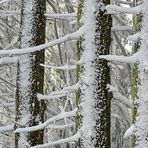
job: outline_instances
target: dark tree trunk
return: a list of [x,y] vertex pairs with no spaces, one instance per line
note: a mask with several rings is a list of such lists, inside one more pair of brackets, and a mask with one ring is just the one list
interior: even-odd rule
[[[110,130],[111,124],[111,118],[110,120],[111,112],[111,107],[110,109],[111,103],[111,95],[108,91],[107,86],[107,84],[110,84],[110,70],[108,64],[107,66],[107,61],[103,59],[99,59],[99,55],[105,55],[109,54],[110,49],[111,37],[111,32],[112,20],[111,15],[107,15],[106,12],[107,11],[101,11],[104,10],[100,8],[102,7],[100,4],[99,12],[98,10],[96,21],[96,44],[97,48],[96,71],[96,75],[98,83],[97,84],[96,91],[97,95],[96,102],[96,108],[98,116],[98,118],[96,121],[96,125],[95,130],[96,134],[95,141],[96,139],[95,146],[97,148],[110,148],[111,146]],[[110,4],[110,0],[103,0],[104,5]],[[103,1],[99,0],[101,1],[98,0],[98,5],[100,1],[101,2]],[[98,70],[98,74],[97,72]]]
[[[44,122],[44,113],[46,106],[44,102],[45,101],[38,101],[37,97],[37,93],[43,93],[44,77],[44,68],[39,65],[44,62],[44,52],[43,50],[38,52],[25,54],[26,55],[20,55],[19,57],[18,70],[17,80],[16,99],[16,120],[15,129],[22,127],[29,127],[37,125],[42,122]],[[44,15],[46,7],[46,1],[44,0],[22,0],[21,23],[20,44],[20,48],[24,48],[36,46],[45,43],[45,19]],[[19,133],[15,134],[15,147],[18,148],[25,148],[39,144],[43,144],[43,138],[44,130],[40,130],[31,132],[23,133]]]

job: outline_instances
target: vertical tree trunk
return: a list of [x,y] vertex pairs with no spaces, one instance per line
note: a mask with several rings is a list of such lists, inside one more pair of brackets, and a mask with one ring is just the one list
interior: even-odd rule
[[141,43],[139,59],[140,61],[138,68],[138,89],[138,96],[137,103],[138,103],[136,119],[136,125],[135,123],[136,129],[135,133],[136,137],[136,148],[147,148],[148,146],[148,70],[147,72],[148,64],[148,26],[148,2],[147,0],[143,0],[142,9],[142,18],[141,37]]
[[[79,0],[77,14],[77,28],[78,30],[81,26],[80,19],[81,21],[83,6],[84,0]],[[83,51],[82,46],[82,38],[80,38],[77,42],[77,60],[79,61],[81,57],[82,49]],[[76,118],[76,131],[78,131],[80,127],[81,121],[81,117],[78,115]],[[78,90],[78,92],[76,94],[76,106],[79,107],[80,103],[80,90]],[[77,65],[76,73],[77,81],[78,83],[80,76],[80,69],[81,71],[80,65]],[[76,144],[76,148],[81,147],[81,143],[80,138]]]
[[109,54],[110,45],[111,41],[111,30],[112,20],[110,15],[107,15],[104,6],[110,3],[110,0],[84,0],[84,16],[83,18],[84,24],[88,27],[86,32],[84,35],[83,47],[84,49],[81,59],[84,64],[82,66],[81,83],[81,104],[82,126],[81,130],[82,136],[82,141],[83,147],[88,148],[111,148],[110,137],[110,112],[111,95],[108,91],[107,84],[111,83],[110,82],[110,71],[106,60],[99,59],[99,55]]
[[[135,124],[136,118],[137,109],[136,104],[137,97],[138,85],[137,87],[138,83],[138,66],[139,65],[136,64],[132,65],[131,72],[131,91],[132,107],[132,124]],[[133,17],[133,21],[134,33],[135,33],[139,32],[141,28],[141,17],[140,15],[136,15]],[[136,43],[135,43],[132,50],[133,54],[137,52],[139,50],[140,46],[139,44],[141,43],[138,42]],[[131,140],[131,148],[134,148],[135,146],[135,140],[136,140],[134,135],[132,135]],[[136,6],[137,6],[139,1],[140,0],[134,0],[133,2],[135,7]]]
[[[97,14],[96,23],[96,39],[95,37],[96,43],[97,52],[96,55],[97,55],[96,60],[96,78],[97,82],[96,89],[96,105],[97,115],[95,131],[96,133],[96,137],[95,147],[100,148],[110,148],[111,146],[110,132],[111,122],[110,124],[111,118],[110,120],[111,108],[110,110],[111,102],[111,95],[108,91],[107,86],[107,84],[110,84],[110,71],[106,60],[100,59],[99,60],[99,55],[104,55],[109,54],[110,49],[111,37],[111,32],[112,20],[111,15],[107,15],[105,11],[101,9],[101,0],[98,0],[98,4],[100,4],[99,10]],[[110,4],[110,0],[103,0],[103,5],[107,5]]]
[[[16,120],[15,129],[22,127],[29,127],[34,126],[39,124],[39,123],[44,121],[44,117],[45,105],[44,101],[38,101],[37,97],[37,93],[43,93],[44,75],[44,69],[39,65],[44,62],[44,51],[39,51],[39,52],[24,54],[26,55],[20,55],[19,57],[18,70],[17,82],[16,97]],[[45,0],[22,0],[21,23],[20,46],[20,48],[24,48],[36,46],[45,43],[45,19],[44,15],[46,6],[46,4]],[[18,148],[25,148],[39,144],[43,144],[43,135],[44,131],[42,130],[38,130],[38,131],[23,133],[15,134],[15,147]]]

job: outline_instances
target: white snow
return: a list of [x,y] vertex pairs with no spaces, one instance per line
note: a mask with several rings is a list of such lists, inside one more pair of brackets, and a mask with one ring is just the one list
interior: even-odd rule
[[76,134],[70,137],[63,139],[55,141],[45,144],[34,146],[30,147],[33,148],[46,148],[54,145],[61,144],[68,142],[72,142],[76,141],[80,138],[80,134],[78,131]]
[[34,131],[45,128],[46,127],[51,123],[61,119],[75,116],[77,112],[77,108],[73,110],[68,112],[63,112],[59,114],[58,115],[53,117],[49,119],[45,122],[40,124],[40,125],[29,127],[16,129],[14,132],[17,133],[27,132]]
[[134,7],[131,8],[119,6],[113,5],[108,5],[104,8],[106,8],[108,14],[124,13],[133,14],[139,14],[141,12],[142,6],[141,5]]
[[131,126],[126,132],[125,131],[124,138],[127,138],[133,135],[135,129],[135,125],[134,124],[132,125]]

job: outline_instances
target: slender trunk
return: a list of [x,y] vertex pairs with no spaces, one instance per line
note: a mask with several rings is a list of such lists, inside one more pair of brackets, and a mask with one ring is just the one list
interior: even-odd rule
[[111,94],[108,92],[107,85],[110,81],[110,71],[106,60],[99,59],[99,55],[109,54],[110,45],[111,41],[111,30],[112,20],[110,15],[107,15],[103,7],[111,2],[108,0],[84,0],[84,24],[88,27],[86,32],[84,36],[83,46],[84,50],[83,54],[81,58],[83,62],[82,68],[81,81],[81,107],[82,125],[81,129],[82,137],[82,141],[83,147],[88,148],[111,148],[110,137],[110,114]]
[[[44,101],[38,101],[37,97],[37,93],[43,93],[44,75],[44,69],[39,65],[44,62],[44,51],[38,51],[40,52],[33,53],[29,53],[24,55],[20,55],[19,57],[18,70],[17,80],[16,99],[16,120],[15,129],[22,127],[29,127],[37,125],[41,122],[44,122],[44,117],[45,105]],[[45,1],[46,0],[22,0],[21,23],[20,46],[20,48],[24,48],[36,46],[45,43],[45,19],[44,15],[46,6]],[[24,133],[19,133],[15,134],[15,147],[18,148],[25,148],[39,144],[43,144],[43,136],[44,132],[43,130],[39,130],[37,131],[30,132]]]
[[143,16],[142,20],[141,37],[141,42],[140,53],[142,53],[138,56],[140,56],[140,61],[138,69],[139,70],[138,77],[138,96],[137,103],[138,103],[136,119],[136,125],[135,123],[136,129],[135,133],[136,137],[136,148],[147,148],[148,146],[148,108],[148,87],[148,75],[147,71],[148,59],[148,48],[147,50],[148,44],[148,6],[148,2],[147,0],[143,0],[142,11]]
[[[132,124],[135,124],[137,111],[136,103],[137,97],[138,85],[137,87],[138,83],[138,66],[139,65],[135,64],[133,66],[132,64],[131,77],[131,91],[132,107]],[[140,15],[136,15],[133,17],[133,21],[134,33],[135,33],[139,32],[141,28],[141,17]],[[132,50],[133,54],[137,52],[138,51],[140,47],[140,43],[138,42],[136,43],[135,43]],[[135,146],[135,139],[136,141],[134,134],[131,138],[131,148],[134,148]],[[139,1],[140,0],[134,0],[134,6],[137,6]]]
[[[111,95],[108,91],[107,86],[107,84],[110,84],[110,70],[106,60],[100,59],[99,60],[99,55],[104,55],[109,54],[110,49],[111,37],[111,32],[112,20],[111,15],[107,15],[105,11],[101,9],[101,3],[100,3],[100,7],[98,13],[97,12],[96,25],[96,46],[97,50],[96,57],[96,78],[97,82],[96,89],[96,107],[98,119],[97,117],[96,121],[96,125],[95,129],[96,135],[96,140],[95,147],[100,148],[104,148],[102,147],[109,148],[111,147],[110,131],[111,123],[110,115],[111,113]],[[104,5],[106,5],[110,4],[110,0],[103,0]],[[98,3],[101,2],[102,1],[98,1]]]

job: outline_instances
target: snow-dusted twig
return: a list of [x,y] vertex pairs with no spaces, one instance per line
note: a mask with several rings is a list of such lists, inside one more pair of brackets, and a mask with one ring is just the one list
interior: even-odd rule
[[46,14],[45,12],[45,15],[47,18],[60,19],[72,20],[76,19],[76,13],[72,13],[62,14],[56,14],[58,13],[52,14],[47,12]]
[[126,132],[125,131],[124,138],[128,138],[128,137],[132,136],[135,130],[135,125],[134,124],[132,125],[131,126]]
[[61,119],[75,116],[77,112],[77,108],[73,110],[68,112],[63,112],[59,114],[58,115],[53,117],[49,119],[45,122],[40,124],[40,125],[29,127],[23,128],[19,128],[14,131],[15,133],[26,132],[34,131],[38,130],[43,129],[48,126],[51,122],[54,122]]
[[3,57],[5,58],[0,58],[0,65],[10,64],[14,64],[18,62],[18,57]]
[[6,125],[8,126],[4,126],[0,127],[0,132],[5,132],[12,131],[14,127],[14,125]]
[[116,4],[117,3],[128,5],[133,6],[133,3],[130,1],[119,0],[115,0]]
[[78,81],[76,84],[69,86],[66,87],[62,89],[69,92],[74,92],[78,90],[80,86],[79,82]]
[[72,93],[78,90],[79,88],[79,82],[71,86],[64,87],[62,90],[53,92],[48,95],[46,95],[38,94],[37,96],[39,100],[47,100],[59,98],[66,96],[67,96],[68,93]]
[[54,94],[56,95],[51,94],[47,95],[38,94],[37,96],[39,100],[47,100],[56,99],[66,96],[67,92],[68,91],[64,92],[63,90],[63,93],[59,94]]
[[113,26],[112,29],[114,31],[132,31],[132,27],[130,26]]
[[1,18],[3,15],[4,17],[9,16],[13,16],[20,15],[20,11],[10,11],[0,10],[0,14]]
[[136,42],[140,39],[141,35],[139,32],[138,33],[131,35],[127,37],[127,40],[131,41]]
[[78,131],[76,134],[70,137],[63,139],[52,142],[45,144],[34,146],[30,148],[46,148],[54,145],[66,143],[71,142],[77,141],[80,137],[80,133]]
[[48,129],[62,129],[70,127],[74,127],[76,125],[74,124],[66,124],[64,125],[49,125],[45,128]]
[[56,70],[56,69],[59,70],[72,70],[76,69],[76,65],[69,65],[59,66],[55,66],[49,65],[39,64],[42,66],[46,68],[52,68]]
[[135,53],[133,56],[128,56],[130,57],[124,56],[110,55],[100,55],[100,59],[101,58],[105,59],[109,61],[113,61],[127,63],[132,63],[130,64],[138,62],[138,59]]
[[60,39],[56,39],[48,43],[43,44],[38,46],[26,48],[19,50],[21,49],[15,49],[4,51],[2,50],[0,53],[0,55],[13,55],[24,54],[31,53],[42,50],[46,48],[48,48],[52,46],[54,46],[61,43],[71,40],[77,40],[85,31],[85,27],[81,27],[80,29],[75,32],[64,36],[59,38]]
[[132,104],[133,103],[129,100],[131,99],[129,99],[124,96],[113,86],[108,84],[109,91],[111,91],[113,95],[113,101],[117,101],[121,103],[126,106],[126,107],[131,108]]
[[105,7],[107,11],[107,14],[112,14],[123,13],[134,14],[138,14],[142,11],[141,6],[141,5],[134,7],[131,8],[119,6],[113,5],[108,5]]

